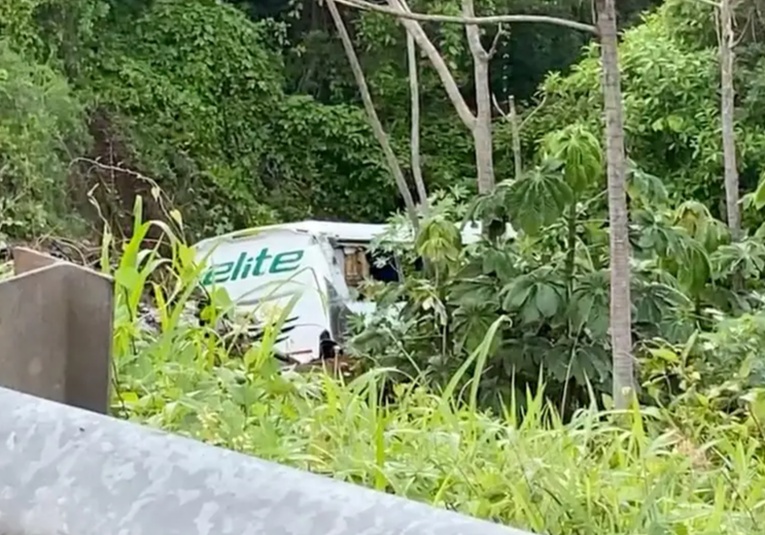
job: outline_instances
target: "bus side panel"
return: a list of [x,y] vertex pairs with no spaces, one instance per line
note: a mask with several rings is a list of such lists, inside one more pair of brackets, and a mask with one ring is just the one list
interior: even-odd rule
[[300,362],[308,362],[317,358],[319,337],[323,330],[331,330],[329,323],[329,308],[326,279],[328,268],[320,247],[310,235],[289,231],[278,230],[238,240],[222,240],[216,245],[211,243],[212,252],[207,248],[197,252],[201,261],[207,253],[207,269],[201,281],[206,288],[223,287],[241,312],[253,312],[258,324],[275,320],[281,311],[292,303],[292,307],[286,314],[287,318],[274,349],[289,356]]

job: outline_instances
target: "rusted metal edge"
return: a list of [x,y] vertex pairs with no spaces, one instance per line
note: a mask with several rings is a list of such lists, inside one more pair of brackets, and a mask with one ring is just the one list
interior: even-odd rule
[[0,519],[0,534],[26,535],[390,535],[397,534],[426,535],[532,535],[517,530],[254,458],[138,425],[0,388]]
[[110,276],[87,266],[77,264],[64,259],[58,258],[43,252],[26,247],[17,246],[11,249],[14,271],[16,275],[21,275],[33,271],[37,271],[41,268],[62,264],[76,267],[77,269],[108,280],[113,280]]

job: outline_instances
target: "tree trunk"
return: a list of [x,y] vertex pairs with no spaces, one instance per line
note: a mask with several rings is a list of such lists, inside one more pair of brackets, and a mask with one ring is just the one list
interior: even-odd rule
[[[489,68],[490,56],[481,43],[479,26],[467,24],[465,28],[468,43],[474,65],[474,81],[476,97],[476,116],[472,131],[475,147],[478,190],[480,194],[490,193],[494,188],[495,182],[493,163],[493,151],[491,105],[491,97],[489,77]],[[463,0],[462,9],[464,17],[475,17],[473,0]]]
[[[467,128],[472,131],[475,123],[475,118],[466,103],[445,61],[418,22],[400,17],[399,22],[405,27],[407,31],[414,39],[419,47],[427,56],[439,77],[450,100],[460,118]],[[389,6],[399,14],[403,15],[410,11],[406,3],[402,0],[387,0]]]
[[407,30],[407,45],[410,91],[411,105],[411,169],[421,205],[426,212],[428,208],[428,199],[427,192],[422,173],[420,154],[420,106],[418,72],[416,52],[416,44],[412,35]]
[[509,109],[508,114],[511,129],[512,141],[512,148],[514,163],[514,175],[515,179],[519,179],[523,171],[521,142],[520,133],[520,123],[515,104],[514,96],[511,95],[508,100]]
[[734,99],[735,95],[733,81],[734,55],[734,45],[733,18],[731,0],[721,0],[720,7],[720,48],[721,88],[721,117],[724,169],[724,175],[727,221],[733,240],[739,240],[741,231],[741,223],[739,203],[739,178],[737,168],[736,147],[734,125]]
[[407,213],[415,231],[419,228],[419,222],[415,204],[398,161],[376,112],[366,80],[351,40],[344,23],[338,11],[334,0],[327,0],[327,5],[337,30],[341,38],[342,43],[361,96],[372,130],[383,151],[389,169],[393,176],[405,204]]
[[603,86],[605,126],[610,236],[610,328],[613,364],[613,396],[616,409],[626,409],[634,396],[634,371],[632,353],[630,277],[630,248],[628,238],[628,216],[626,199],[624,134],[622,102],[618,56],[618,45],[615,0],[597,0],[598,24],[602,56]]

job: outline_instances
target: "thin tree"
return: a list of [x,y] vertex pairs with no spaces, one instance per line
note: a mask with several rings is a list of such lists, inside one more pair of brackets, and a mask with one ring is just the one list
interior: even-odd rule
[[523,170],[522,164],[521,145],[521,140],[520,135],[521,127],[516,108],[514,95],[511,95],[508,99],[508,119],[511,127],[512,145],[512,149],[514,161],[514,175],[516,179],[520,178]]
[[610,331],[612,347],[613,373],[613,398],[616,409],[626,409],[634,396],[634,366],[632,354],[630,274],[630,247],[628,237],[628,215],[626,197],[626,164],[624,144],[623,110],[618,57],[618,42],[615,0],[597,0],[597,18],[601,47],[604,107],[610,238]]
[[419,228],[419,222],[415,204],[400,165],[393,150],[388,137],[376,112],[364,74],[351,40],[342,18],[337,9],[334,0],[327,0],[327,5],[341,40],[355,80],[358,87],[369,122],[374,134],[382,149],[389,169],[394,178],[400,194],[404,200],[406,211],[415,231]]
[[[388,14],[396,17],[416,42],[436,71],[450,100],[462,122],[473,136],[476,161],[477,180],[479,193],[487,193],[493,190],[495,184],[491,119],[491,100],[489,86],[489,62],[496,49],[496,42],[502,32],[497,32],[494,44],[488,50],[482,45],[478,25],[496,25],[505,23],[538,22],[554,24],[582,31],[597,33],[594,26],[554,17],[533,15],[507,15],[484,17],[475,17],[473,0],[462,0],[462,17],[413,13],[404,0],[387,0],[387,6],[372,3],[365,0],[335,0],[336,2],[361,9]],[[424,31],[420,23],[426,21],[457,23],[465,26],[468,43],[474,65],[474,83],[476,90],[476,115],[471,111],[460,91],[454,78],[442,56]]]
[[413,177],[421,205],[424,211],[428,211],[428,196],[422,173],[420,146],[420,108],[419,85],[416,44],[413,37],[407,31],[407,48],[408,70],[410,88],[411,110],[410,114],[411,118],[410,146],[411,152],[410,158]]
[[[491,50],[486,50],[481,41],[480,28],[474,24],[465,24],[465,30],[469,49],[473,58],[476,113],[472,131],[475,149],[478,186],[479,192],[488,192],[493,190],[495,186],[495,180],[493,162],[493,148],[490,79],[489,78],[489,64],[496,50],[496,45],[502,30],[498,31]],[[462,12],[465,17],[475,17],[474,0],[462,0]]]
[[719,5],[720,17],[719,45],[721,80],[721,117],[726,207],[727,221],[733,240],[739,240],[741,232],[741,220],[739,202],[739,176],[737,166],[736,145],[734,125],[734,103],[735,93],[733,79],[735,37],[733,27],[733,8],[731,0],[721,0]]
[[503,110],[496,97],[492,97],[495,109],[500,116],[509,123],[511,134],[511,146],[514,164],[514,176],[517,180],[522,175],[523,169],[521,138],[521,132],[524,126],[538,110],[542,108],[546,102],[546,96],[522,121],[517,111],[514,95],[508,96],[508,108],[507,112]]

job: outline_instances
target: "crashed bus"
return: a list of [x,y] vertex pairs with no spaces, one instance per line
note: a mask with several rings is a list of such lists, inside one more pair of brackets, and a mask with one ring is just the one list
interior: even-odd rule
[[[400,277],[395,258],[384,258],[380,263],[371,248],[372,241],[385,235],[390,236],[391,226],[383,224],[341,223],[310,220],[241,230],[203,240],[195,245],[196,258],[206,266],[201,277],[201,285],[208,294],[215,288],[223,288],[238,313],[252,314],[250,329],[255,338],[262,337],[265,325],[280,313],[279,330],[273,342],[275,356],[288,363],[305,364],[321,359],[325,346],[341,344],[350,314],[370,315],[374,310],[374,304],[363,300],[357,290],[359,284],[366,278],[388,282],[396,281]],[[476,223],[466,225],[462,231],[463,243],[472,243],[480,239],[481,227]]]

